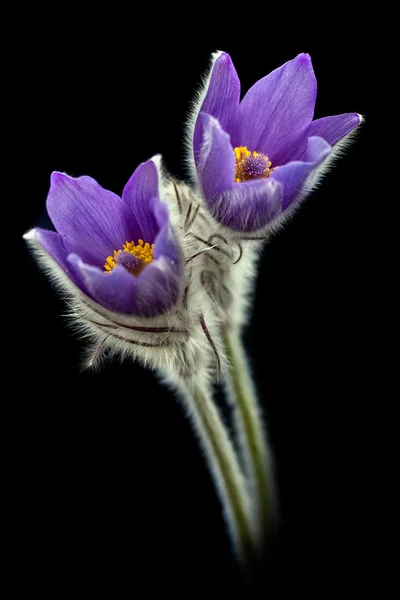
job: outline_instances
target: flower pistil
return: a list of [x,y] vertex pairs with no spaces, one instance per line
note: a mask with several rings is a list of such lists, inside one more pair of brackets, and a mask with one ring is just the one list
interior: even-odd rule
[[256,179],[267,178],[271,175],[275,168],[271,168],[272,164],[267,155],[255,151],[251,152],[246,146],[242,146],[238,147],[235,147],[234,150],[236,161],[235,182],[242,182]]
[[113,250],[113,256],[108,256],[104,265],[105,272],[110,272],[118,264],[124,266],[133,276],[138,276],[145,266],[153,261],[153,254],[154,244],[144,243],[143,239],[139,239],[136,246],[133,241],[131,242],[126,241],[121,250]]

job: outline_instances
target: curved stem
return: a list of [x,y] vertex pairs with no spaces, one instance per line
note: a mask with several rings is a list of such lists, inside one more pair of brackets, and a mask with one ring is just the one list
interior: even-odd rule
[[184,405],[194,425],[200,441],[205,452],[205,456],[214,479],[224,509],[224,513],[238,556],[245,567],[250,567],[257,561],[257,553],[251,519],[251,506],[243,475],[232,444],[209,390],[198,386],[189,386],[184,389]]
[[247,361],[240,338],[238,330],[225,331],[223,338],[228,365],[229,375],[226,380],[227,395],[234,409],[233,414],[235,428],[242,458],[251,483],[252,493],[257,497],[259,542],[263,543],[266,532],[274,521],[276,509],[271,463],[271,457],[261,412],[249,371]]

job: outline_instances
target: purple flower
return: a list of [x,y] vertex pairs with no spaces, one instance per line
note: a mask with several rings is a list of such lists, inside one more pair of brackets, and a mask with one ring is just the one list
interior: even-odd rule
[[112,311],[144,317],[151,317],[165,312],[176,303],[180,292],[183,273],[183,264],[180,248],[170,225],[167,206],[160,200],[158,171],[155,162],[149,160],[138,167],[124,188],[121,198],[112,192],[104,189],[92,178],[85,176],[75,178],[56,172],[52,173],[50,189],[47,200],[47,211],[58,233],[41,229],[34,230],[34,241],[51,256],[77,287],[97,303]]
[[307,193],[315,182],[317,170],[332,153],[333,149],[360,123],[361,115],[350,113],[313,120],[317,84],[309,55],[301,54],[257,82],[240,101],[240,82],[230,56],[225,53],[217,53],[204,91],[200,96],[192,124],[190,141],[195,178],[213,217],[230,229],[247,232],[263,228]]

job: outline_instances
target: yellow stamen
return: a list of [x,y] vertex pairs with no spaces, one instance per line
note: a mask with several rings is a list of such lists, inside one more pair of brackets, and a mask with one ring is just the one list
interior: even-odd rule
[[245,145],[241,147],[235,147],[234,150],[236,161],[235,182],[242,182],[255,179],[268,178],[276,167],[271,169],[272,164],[267,155],[253,151],[252,153]]
[[[108,256],[104,265],[105,272],[110,272],[116,266],[117,262],[117,255],[123,252],[128,252],[138,258],[144,263],[143,267],[153,261],[153,254],[154,244],[144,243],[143,239],[139,239],[136,246],[133,241],[131,242],[126,241],[121,250],[113,250],[113,256]],[[142,268],[138,268],[137,273],[138,275]]]

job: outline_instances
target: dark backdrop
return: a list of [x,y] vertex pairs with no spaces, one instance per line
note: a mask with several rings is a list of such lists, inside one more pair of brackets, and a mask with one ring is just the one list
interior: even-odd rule
[[[368,536],[366,530],[368,471],[373,460],[366,445],[359,380],[362,375],[362,315],[359,290],[363,279],[365,219],[368,201],[366,180],[373,167],[369,146],[370,89],[366,31],[361,27],[348,33],[349,22],[336,12],[313,23],[293,17],[288,30],[283,9],[242,6],[233,23],[218,29],[211,16],[195,31],[198,15],[161,14],[153,7],[148,14],[97,12],[87,15],[68,7],[45,14],[39,24],[26,25],[21,59],[16,58],[16,84],[23,101],[18,113],[20,180],[19,235],[33,226],[47,223],[44,209],[51,171],[58,170],[77,176],[87,173],[118,194],[137,165],[160,151],[172,173],[182,176],[182,128],[189,102],[214,50],[230,52],[245,91],[255,81],[300,52],[311,53],[319,87],[315,117],[357,110],[368,118],[355,143],[287,226],[266,246],[260,267],[253,317],[245,338],[268,426],[275,458],[281,510],[280,534],[266,569],[270,590],[265,598],[289,598],[302,594],[311,599],[340,594],[345,586],[349,596],[356,594],[368,563]],[[15,585],[27,583],[44,597],[59,598],[63,593],[115,598],[133,596],[139,598],[168,595],[236,597],[241,589],[240,575],[232,557],[217,497],[190,427],[171,393],[159,385],[153,374],[134,364],[109,363],[99,372],[81,371],[82,342],[72,334],[61,315],[65,306],[21,244],[23,275],[20,363],[13,385],[22,393],[14,398],[12,417],[9,423],[14,537],[10,552],[21,566]]]

